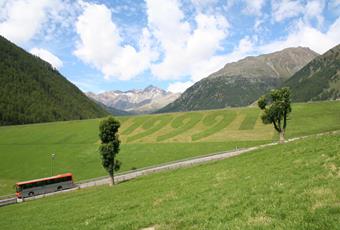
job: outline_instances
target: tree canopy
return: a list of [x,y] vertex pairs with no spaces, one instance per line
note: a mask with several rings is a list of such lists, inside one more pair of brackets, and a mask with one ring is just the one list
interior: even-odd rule
[[259,108],[264,111],[261,117],[264,124],[273,124],[274,128],[280,135],[280,143],[284,142],[285,135],[285,131],[287,126],[287,122],[288,114],[292,111],[291,106],[291,93],[289,87],[284,87],[284,88],[272,90],[268,95],[264,95],[259,98],[258,103]]
[[120,142],[118,132],[120,125],[119,121],[112,116],[110,116],[100,122],[99,131],[99,136],[101,140],[101,145],[99,149],[101,154],[102,162],[103,167],[107,170],[111,179],[111,185],[115,184],[114,183],[114,172],[119,170],[121,163],[120,161],[116,159],[116,156],[119,152],[120,148]]

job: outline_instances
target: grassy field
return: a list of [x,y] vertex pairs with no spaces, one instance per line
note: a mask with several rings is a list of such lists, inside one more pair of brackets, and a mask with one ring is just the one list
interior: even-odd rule
[[4,229],[122,229],[139,229],[152,226],[158,229],[340,229],[340,135],[328,136],[314,137],[282,145],[272,146],[229,159],[204,165],[146,176],[127,182],[119,184],[111,188],[105,186],[76,191],[70,193],[0,208],[0,225]]
[[[260,118],[260,111],[256,108],[236,108],[231,109],[155,115],[120,117],[122,124],[120,135],[122,142],[121,152],[118,156],[123,163],[121,171],[128,170],[210,153],[215,152],[256,145],[278,139],[271,125],[263,125]],[[55,153],[56,157],[54,161],[54,173],[73,172],[77,181],[81,180],[106,175],[100,163],[99,155],[97,151],[99,142],[98,133],[99,120],[86,120],[82,121],[59,122],[42,124],[0,127],[0,195],[13,193],[14,182],[51,175],[51,153]],[[287,136],[291,137],[340,129],[340,102],[324,102],[322,103],[298,104],[293,105],[293,112],[288,124]]]

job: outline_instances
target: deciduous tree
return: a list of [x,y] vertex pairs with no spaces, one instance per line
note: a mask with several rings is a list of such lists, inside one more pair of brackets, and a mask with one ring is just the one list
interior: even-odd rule
[[110,116],[100,122],[99,131],[100,129],[99,136],[101,140],[101,145],[99,149],[101,156],[102,160],[102,164],[109,174],[111,180],[110,187],[115,183],[114,178],[114,172],[120,169],[121,162],[115,158],[119,151],[120,142],[119,138],[118,131],[121,123],[114,118],[115,117]]
[[291,106],[291,93],[288,87],[284,87],[284,88],[272,90],[268,95],[264,95],[259,98],[258,103],[259,108],[264,111],[261,117],[264,124],[268,124],[272,123],[275,129],[280,135],[280,143],[284,143],[285,139],[285,131],[287,126],[287,122],[288,114],[292,111]]

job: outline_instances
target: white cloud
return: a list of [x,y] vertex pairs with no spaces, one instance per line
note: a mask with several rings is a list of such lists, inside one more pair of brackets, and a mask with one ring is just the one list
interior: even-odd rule
[[273,0],[272,3],[272,14],[275,21],[279,22],[284,20],[285,19],[298,16],[299,15],[304,11],[304,7],[301,2],[294,0]]
[[255,54],[256,50],[254,46],[254,42],[247,36],[240,40],[238,45],[234,48],[232,52],[222,55],[217,55],[210,58],[201,62],[192,63],[191,81],[185,82],[185,84],[181,82],[177,82],[170,84],[179,89],[183,89],[187,86],[189,87],[194,83],[208,76],[213,73],[222,68],[225,64],[237,61],[245,57],[250,55]]
[[304,22],[307,23],[311,22],[314,19],[316,19],[318,26],[322,25],[324,21],[322,14],[325,7],[325,1],[323,0],[317,0],[307,1],[305,5],[303,2],[294,0],[282,0],[284,1],[276,0],[272,0],[272,14],[273,18],[276,22],[280,22],[286,19],[303,15]]
[[339,15],[340,13],[340,0],[332,0],[328,1],[328,8],[329,10],[337,15]]
[[217,0],[191,0],[192,4],[199,7],[206,7],[212,4],[216,4],[217,2]]
[[325,7],[325,3],[324,0],[314,0],[312,1],[308,1],[305,8],[305,16],[304,16],[306,21],[310,21],[315,18],[317,20],[318,24],[318,26],[322,26],[323,22],[324,22],[324,18],[322,14]]
[[240,40],[238,44],[233,50],[233,51],[224,55],[219,56],[221,62],[221,66],[218,68],[212,69],[209,74],[210,74],[217,71],[218,70],[224,65],[228,63],[234,62],[239,60],[247,56],[255,54],[257,52],[256,49],[254,42],[255,39],[256,41],[256,37],[252,38],[252,40],[249,36],[245,36]]
[[264,6],[265,2],[265,0],[244,0],[246,6],[243,11],[244,11],[244,13],[257,16],[261,16],[262,12],[262,7]]
[[332,24],[327,32],[322,32],[315,28],[301,21],[298,22],[295,29],[293,29],[285,39],[280,40],[269,43],[258,48],[260,52],[268,53],[290,47],[302,46],[311,48],[313,50],[321,54],[325,52],[339,43],[340,31],[340,17]]
[[47,62],[49,62],[54,68],[58,69],[62,67],[63,66],[63,62],[56,56],[47,50],[39,48],[32,48],[29,52],[39,57]]
[[169,91],[175,93],[181,93],[183,92],[188,88],[193,85],[193,82],[191,81],[187,81],[185,82],[178,82],[170,83],[167,89],[167,91]]
[[191,0],[191,2],[197,11],[201,12],[208,11],[213,11],[215,6],[216,6],[217,3],[218,5],[218,0]]
[[57,2],[52,0],[36,0],[32,1],[26,0],[17,0],[15,1],[9,1],[5,3],[3,8],[0,9],[0,13],[2,21],[0,24],[0,34],[12,41],[16,43],[23,43],[29,40],[40,30],[42,25],[47,19],[47,10],[53,8]]
[[225,18],[220,15],[209,15],[198,13],[195,18],[196,25],[195,29],[186,21],[183,13],[180,9],[179,2],[174,0],[163,2],[156,0],[147,0],[147,9],[149,28],[159,43],[161,51],[164,51],[164,56],[160,62],[152,64],[151,69],[152,73],[158,78],[164,80],[174,80],[179,79],[184,76],[191,76],[194,82],[204,77],[214,69],[221,65],[221,59],[216,54],[217,51],[222,49],[221,42],[227,37],[229,24]]
[[83,61],[93,65],[105,75],[105,78],[117,78],[121,80],[128,80],[141,73],[149,67],[151,61],[156,57],[155,53],[151,51],[150,36],[151,36],[148,30],[144,28],[139,44],[139,50],[136,50],[132,45],[122,45],[123,40],[119,34],[119,30],[111,18],[111,11],[104,5],[91,4],[87,3],[83,3],[84,11],[78,18],[76,25],[76,30],[79,36],[79,40],[74,54]]

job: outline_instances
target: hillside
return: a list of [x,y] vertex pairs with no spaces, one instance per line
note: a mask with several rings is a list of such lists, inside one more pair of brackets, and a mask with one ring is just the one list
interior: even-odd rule
[[[252,146],[279,140],[272,126],[262,124],[259,108],[234,108],[230,109],[167,114],[130,116],[118,117],[122,125],[118,132],[122,143],[118,159],[122,161],[121,171],[129,170],[202,155],[211,153]],[[13,193],[13,184],[19,181],[49,176],[51,172],[51,153],[57,154],[54,161],[54,173],[73,172],[76,181],[107,175],[102,167],[98,148],[99,144],[98,129],[100,119],[89,119],[91,120],[57,122],[16,126],[8,126],[0,127],[0,170],[0,190],[0,195]],[[330,102],[292,104],[293,110],[289,117],[288,125],[286,134],[288,138],[335,130],[340,130],[340,101]]]
[[48,63],[28,53],[4,38],[0,36],[0,80],[1,84],[0,91],[0,125],[23,124],[67,120],[84,119],[102,117],[109,114],[95,103],[89,99],[74,85],[65,78],[55,69]]
[[191,111],[194,110],[247,106],[256,100],[265,92],[280,85],[293,74],[299,70],[318,55],[318,54],[308,48],[299,47],[295,48],[288,48],[274,53],[261,55],[256,57],[248,57],[237,62],[227,64],[220,70],[216,72],[196,83],[185,91],[177,100],[161,109],[157,112]]
[[0,208],[0,226],[5,229],[44,229],[49,226],[54,229],[67,229],[71,227],[75,229],[143,229],[149,227],[153,229],[332,229],[338,229],[340,225],[340,185],[339,180],[340,170],[339,166],[340,154],[339,135],[310,138],[282,145],[273,146],[221,161],[198,166],[150,175],[123,183],[117,185],[113,187],[103,186],[81,190]]
[[121,110],[111,107],[103,105],[105,104],[98,103],[99,105],[109,113],[112,115],[117,116],[124,116],[131,115],[133,114],[126,111]]
[[178,98],[180,94],[168,92],[164,90],[151,85],[142,90],[138,89],[123,91],[118,90],[105,92],[97,94],[90,92],[87,93],[87,96],[109,107],[135,114],[151,113],[163,107],[172,102]]
[[340,46],[339,44],[322,55],[317,57],[299,71],[295,73],[292,77],[285,82],[285,85],[291,88],[293,100],[298,102],[302,102],[324,100],[334,100],[340,98]]
[[106,111],[110,114],[116,116],[122,116],[133,115],[133,114],[126,111],[117,109],[113,107],[107,106],[104,104],[90,97],[91,100],[93,101]]

